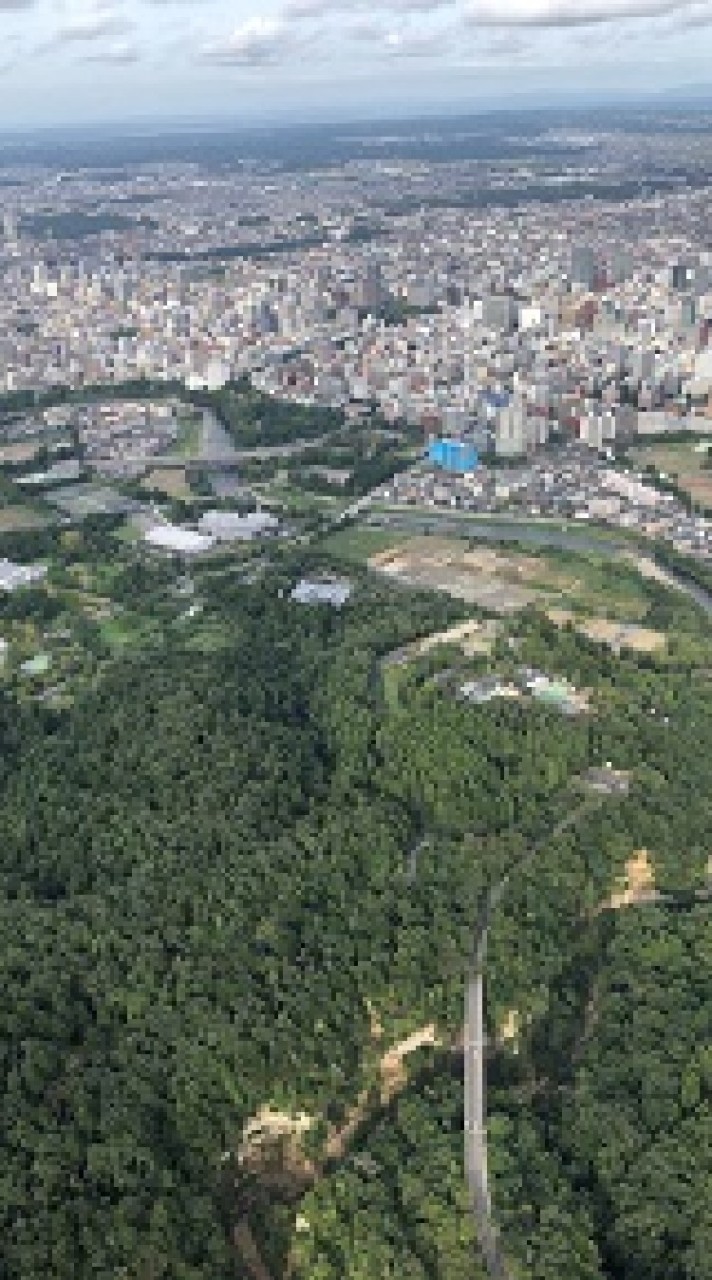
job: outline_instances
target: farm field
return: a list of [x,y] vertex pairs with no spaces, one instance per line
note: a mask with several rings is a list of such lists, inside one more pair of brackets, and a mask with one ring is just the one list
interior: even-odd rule
[[367,563],[369,558],[379,552],[412,542],[412,534],[406,532],[400,533],[385,529],[375,529],[355,526],[339,530],[323,540],[322,547],[333,556],[359,564]]
[[712,508],[712,470],[706,467],[709,446],[705,443],[685,442],[646,446],[636,451],[635,458],[642,467],[653,466],[657,472],[675,482],[679,488],[690,496],[693,501],[703,506]]

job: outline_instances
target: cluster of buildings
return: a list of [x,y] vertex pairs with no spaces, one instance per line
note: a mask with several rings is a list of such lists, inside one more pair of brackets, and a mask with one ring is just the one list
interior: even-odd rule
[[646,537],[664,539],[682,552],[702,557],[712,553],[712,519],[689,511],[673,494],[659,490],[642,472],[619,470],[605,459],[576,443],[554,449],[550,447],[515,465],[491,466],[480,464],[469,473],[436,469],[425,462],[395,476],[372,495],[372,503],[424,512],[431,510],[553,519],[586,523],[602,523],[618,529],[634,531]]
[[519,698],[527,696],[568,716],[580,716],[589,710],[588,696],[563,679],[552,677],[545,673],[531,668],[520,668],[511,679],[494,674],[467,681],[460,686],[459,693],[464,700],[476,705],[484,705],[497,699]]
[[75,432],[79,451],[84,461],[97,473],[116,474],[117,468],[134,464],[171,451],[175,446],[179,433],[178,404],[172,401],[116,401],[112,400],[47,411],[46,415],[60,420],[61,424]]
[[[427,462],[389,481],[381,496],[390,503],[496,511],[505,508],[661,532],[685,548],[709,549],[708,525],[638,480],[623,481],[602,459],[635,435],[712,430],[712,255],[708,247],[709,186],[676,181],[678,161],[702,172],[710,157],[704,138],[655,136],[645,157],[622,131],[578,139],[570,133],[548,138],[547,164],[508,159],[439,161],[395,157],[342,159],[311,172],[269,164],[157,163],[119,171],[7,169],[0,198],[0,396],[148,379],[213,390],[246,373],[264,392],[307,405],[332,405],[356,420],[376,409],[388,420],[420,428]],[[4,439],[22,445],[24,429],[48,446],[50,456],[35,480],[77,481],[77,460],[51,450],[71,450],[95,471],[115,478],[175,447],[179,427],[177,403],[148,395],[143,402],[124,400],[51,409],[3,427]],[[213,524],[178,532],[162,524],[147,535],[158,546],[190,542],[196,554],[225,539],[257,536],[251,528],[227,531]],[[644,164],[666,168],[670,181],[662,194],[608,195]]]
[[188,527],[163,520],[149,521],[143,532],[144,544],[153,550],[183,558],[190,558],[204,554],[223,544],[250,542],[267,537],[275,536],[279,530],[279,521],[272,513],[260,510],[242,515],[231,511],[209,510],[202,515],[195,527]]
[[48,571],[47,566],[42,564],[26,565],[18,564],[4,558],[0,560],[0,592],[11,593],[23,587],[31,586],[44,580]]
[[[619,201],[550,198],[558,179],[510,166],[385,161],[352,162],[310,174],[244,167],[231,172],[190,165],[160,165],[108,176],[11,173],[3,192],[4,234],[0,239],[0,393],[137,379],[178,380],[190,388],[215,388],[247,371],[267,391],[309,403],[339,405],[355,416],[374,404],[387,416],[421,424],[425,435],[466,436],[478,448],[515,458],[564,433],[600,450],[636,430],[637,413],[711,414],[712,257],[705,248],[709,191],[675,186],[666,194]],[[568,183],[621,174],[620,139],[612,137],[596,151],[596,161],[566,170]],[[548,201],[511,206],[511,192],[548,182]],[[79,238],[62,238],[62,228],[81,215]],[[477,202],[485,183],[489,200]]]

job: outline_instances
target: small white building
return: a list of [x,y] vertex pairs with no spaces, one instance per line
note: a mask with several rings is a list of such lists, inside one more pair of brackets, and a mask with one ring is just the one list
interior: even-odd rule
[[27,566],[16,564],[6,559],[0,559],[0,591],[11,593],[19,588],[32,585],[43,580],[47,573],[47,566],[42,564],[28,565]]
[[348,602],[352,592],[351,584],[347,580],[333,579],[302,579],[295,587],[291,594],[291,599],[301,604],[312,605],[326,604],[339,609]]
[[278,530],[280,521],[271,512],[257,511],[242,515],[235,512],[211,510],[204,513],[199,522],[198,527],[201,534],[206,535],[219,542],[249,541],[262,537],[275,535]]
[[216,539],[208,535],[167,523],[155,525],[149,528],[144,535],[145,542],[150,546],[158,550],[178,555],[189,556],[203,554],[213,548]]

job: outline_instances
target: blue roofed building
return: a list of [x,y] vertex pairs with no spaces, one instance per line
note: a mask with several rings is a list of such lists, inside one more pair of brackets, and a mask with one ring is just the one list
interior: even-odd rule
[[478,452],[474,444],[466,441],[448,438],[440,438],[430,441],[428,448],[428,457],[431,463],[437,468],[454,473],[463,474],[475,471],[479,464],[479,457]]

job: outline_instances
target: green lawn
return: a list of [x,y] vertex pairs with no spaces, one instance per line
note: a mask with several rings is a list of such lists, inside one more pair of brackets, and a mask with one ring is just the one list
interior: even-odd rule
[[411,532],[365,528],[360,525],[340,530],[324,539],[320,545],[322,549],[340,558],[359,563],[363,563],[379,552],[402,544],[412,540],[414,536]]
[[187,458],[199,455],[201,450],[202,432],[203,419],[201,414],[186,414],[179,419],[179,433],[175,451],[182,456]]

